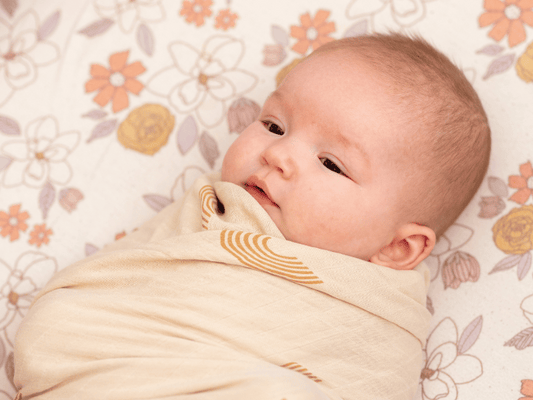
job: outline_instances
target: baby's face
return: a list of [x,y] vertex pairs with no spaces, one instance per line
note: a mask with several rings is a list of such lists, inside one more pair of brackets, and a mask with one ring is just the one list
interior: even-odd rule
[[392,240],[402,222],[397,212],[407,177],[400,164],[393,161],[399,159],[401,129],[398,125],[399,113],[392,104],[383,84],[368,65],[338,53],[330,52],[316,55],[297,66],[267,100],[258,119],[247,128],[231,146],[224,159],[222,169],[222,180],[234,183],[246,189],[262,206],[288,240],[368,260],[374,254]]

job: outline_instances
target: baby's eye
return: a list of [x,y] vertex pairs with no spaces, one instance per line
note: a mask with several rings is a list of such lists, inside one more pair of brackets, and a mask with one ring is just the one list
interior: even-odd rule
[[262,121],[263,124],[268,131],[277,135],[283,135],[284,133],[283,129],[278,125],[277,124],[270,121]]
[[325,167],[332,171],[341,175],[347,176],[346,175],[342,170],[337,166],[337,164],[328,158],[324,157],[323,157],[319,159]]

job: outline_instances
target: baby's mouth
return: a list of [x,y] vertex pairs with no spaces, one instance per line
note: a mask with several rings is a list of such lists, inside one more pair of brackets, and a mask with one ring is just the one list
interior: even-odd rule
[[245,190],[249,193],[258,201],[260,205],[265,206],[267,205],[272,206],[279,208],[279,207],[276,203],[272,201],[268,193],[261,187],[260,188],[261,182],[254,178],[248,180],[245,185]]

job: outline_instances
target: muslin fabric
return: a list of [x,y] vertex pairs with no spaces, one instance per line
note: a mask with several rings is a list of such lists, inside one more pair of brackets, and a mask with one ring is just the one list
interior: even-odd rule
[[429,277],[428,270],[423,264],[411,271],[397,271],[344,255],[287,241],[263,209],[243,188],[221,180],[217,173],[200,177],[181,201],[171,204],[141,228],[90,257],[60,271],[36,298],[17,334],[15,346],[15,383],[23,399],[244,399],[287,400],[306,399],[411,400],[418,386],[430,316],[425,306]]

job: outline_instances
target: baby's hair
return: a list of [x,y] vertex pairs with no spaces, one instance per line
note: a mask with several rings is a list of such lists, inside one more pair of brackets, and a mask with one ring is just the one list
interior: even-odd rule
[[453,223],[471,200],[481,184],[488,168],[491,147],[490,130],[486,114],[477,94],[463,72],[444,55],[419,36],[410,37],[395,33],[389,34],[376,34],[343,39],[331,42],[321,47],[311,55],[338,50],[350,50],[357,57],[383,75],[385,84],[389,84],[392,97],[404,112],[404,120],[397,122],[405,124],[414,130],[415,138],[402,143],[408,151],[407,157],[413,168],[409,171],[415,179],[404,189],[407,200],[400,211],[407,216],[414,216],[416,222],[432,228],[438,237]]

